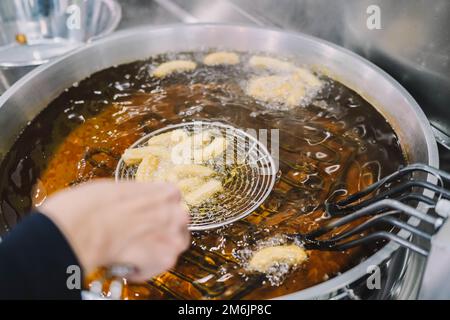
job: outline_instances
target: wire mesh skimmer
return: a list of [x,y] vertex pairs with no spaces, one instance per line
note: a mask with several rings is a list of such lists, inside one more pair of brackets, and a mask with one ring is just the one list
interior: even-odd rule
[[[244,218],[252,212],[267,198],[275,183],[277,171],[274,161],[265,145],[259,141],[252,135],[240,129],[218,122],[196,121],[167,126],[161,129],[154,131],[135,142],[130,148],[138,148],[146,146],[150,139],[161,134],[179,129],[183,130],[190,136],[203,132],[211,132],[214,137],[224,137],[228,143],[226,151],[220,156],[206,164],[214,168],[221,176],[224,191],[215,197],[213,201],[207,201],[198,207],[190,207],[191,220],[188,226],[190,230],[205,230],[219,227]],[[117,166],[115,175],[116,181],[123,180],[135,180],[137,165],[129,166],[121,159]]]
[[[366,189],[334,203],[327,203],[325,207],[332,220],[327,224],[309,233],[300,235],[290,235],[301,241],[308,249],[331,250],[341,251],[373,241],[380,240],[391,240],[422,255],[427,256],[429,252],[427,248],[423,248],[413,243],[407,238],[399,236],[396,230],[404,229],[410,234],[430,241],[432,236],[437,232],[446,219],[450,212],[450,191],[443,187],[443,181],[450,182],[450,174],[432,167],[422,164],[414,164],[405,167],[371,185]],[[435,176],[440,185],[425,181],[413,176],[406,180],[398,180],[404,177],[417,173],[424,172]],[[430,226],[426,228],[414,227],[407,218],[413,217]],[[360,219],[364,220],[355,226],[349,228],[340,233],[332,233],[337,229]],[[421,202],[427,205],[427,212],[420,211],[411,205],[411,201],[415,204]],[[379,225],[390,226],[391,230],[383,229],[375,229]],[[391,187],[381,191],[383,186]],[[429,190],[421,194],[420,190]]]

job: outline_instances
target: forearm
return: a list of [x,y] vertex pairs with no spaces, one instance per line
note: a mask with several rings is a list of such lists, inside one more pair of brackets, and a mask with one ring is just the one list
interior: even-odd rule
[[82,280],[81,270],[76,256],[64,236],[52,221],[40,213],[34,213],[16,226],[10,233],[5,236],[0,244],[0,299],[81,299],[81,291],[78,285]]

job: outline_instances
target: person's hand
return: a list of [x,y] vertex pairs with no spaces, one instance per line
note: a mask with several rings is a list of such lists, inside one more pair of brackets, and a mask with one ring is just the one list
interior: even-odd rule
[[117,183],[106,180],[99,180],[59,192],[49,197],[38,210],[46,215],[54,222],[67,238],[87,274],[97,267],[118,264],[129,264],[137,267],[138,272],[130,278],[134,281],[144,281],[172,267],[176,262],[178,255],[189,247],[189,233],[187,229],[188,215],[181,205],[181,195],[175,186],[164,183],[143,183],[127,182]]

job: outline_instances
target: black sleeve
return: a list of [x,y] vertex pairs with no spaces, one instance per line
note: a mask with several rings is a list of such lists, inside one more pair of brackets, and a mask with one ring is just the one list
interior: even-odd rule
[[2,240],[0,244],[0,299],[81,299],[81,291],[73,277],[78,277],[78,285],[82,280],[81,270],[79,267],[79,263],[71,247],[63,235],[50,219],[39,213],[33,213],[16,226]]

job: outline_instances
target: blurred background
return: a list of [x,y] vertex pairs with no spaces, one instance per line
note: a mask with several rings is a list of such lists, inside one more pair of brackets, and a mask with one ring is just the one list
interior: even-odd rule
[[[31,69],[83,44],[98,39],[116,31],[144,25],[157,25],[175,23],[193,23],[212,22],[249,24],[306,33],[332,42],[345,47],[367,58],[392,75],[414,96],[429,118],[440,146],[442,166],[450,170],[450,82],[450,0],[210,0],[1,0],[0,5],[0,94]],[[72,24],[81,23],[81,28],[72,29],[66,24],[68,15],[73,17]],[[379,18],[375,28],[368,27],[368,19]],[[81,8],[77,22],[77,13],[70,8],[74,3]],[[19,41],[26,41],[25,46]],[[31,45],[35,47],[27,51]]]

